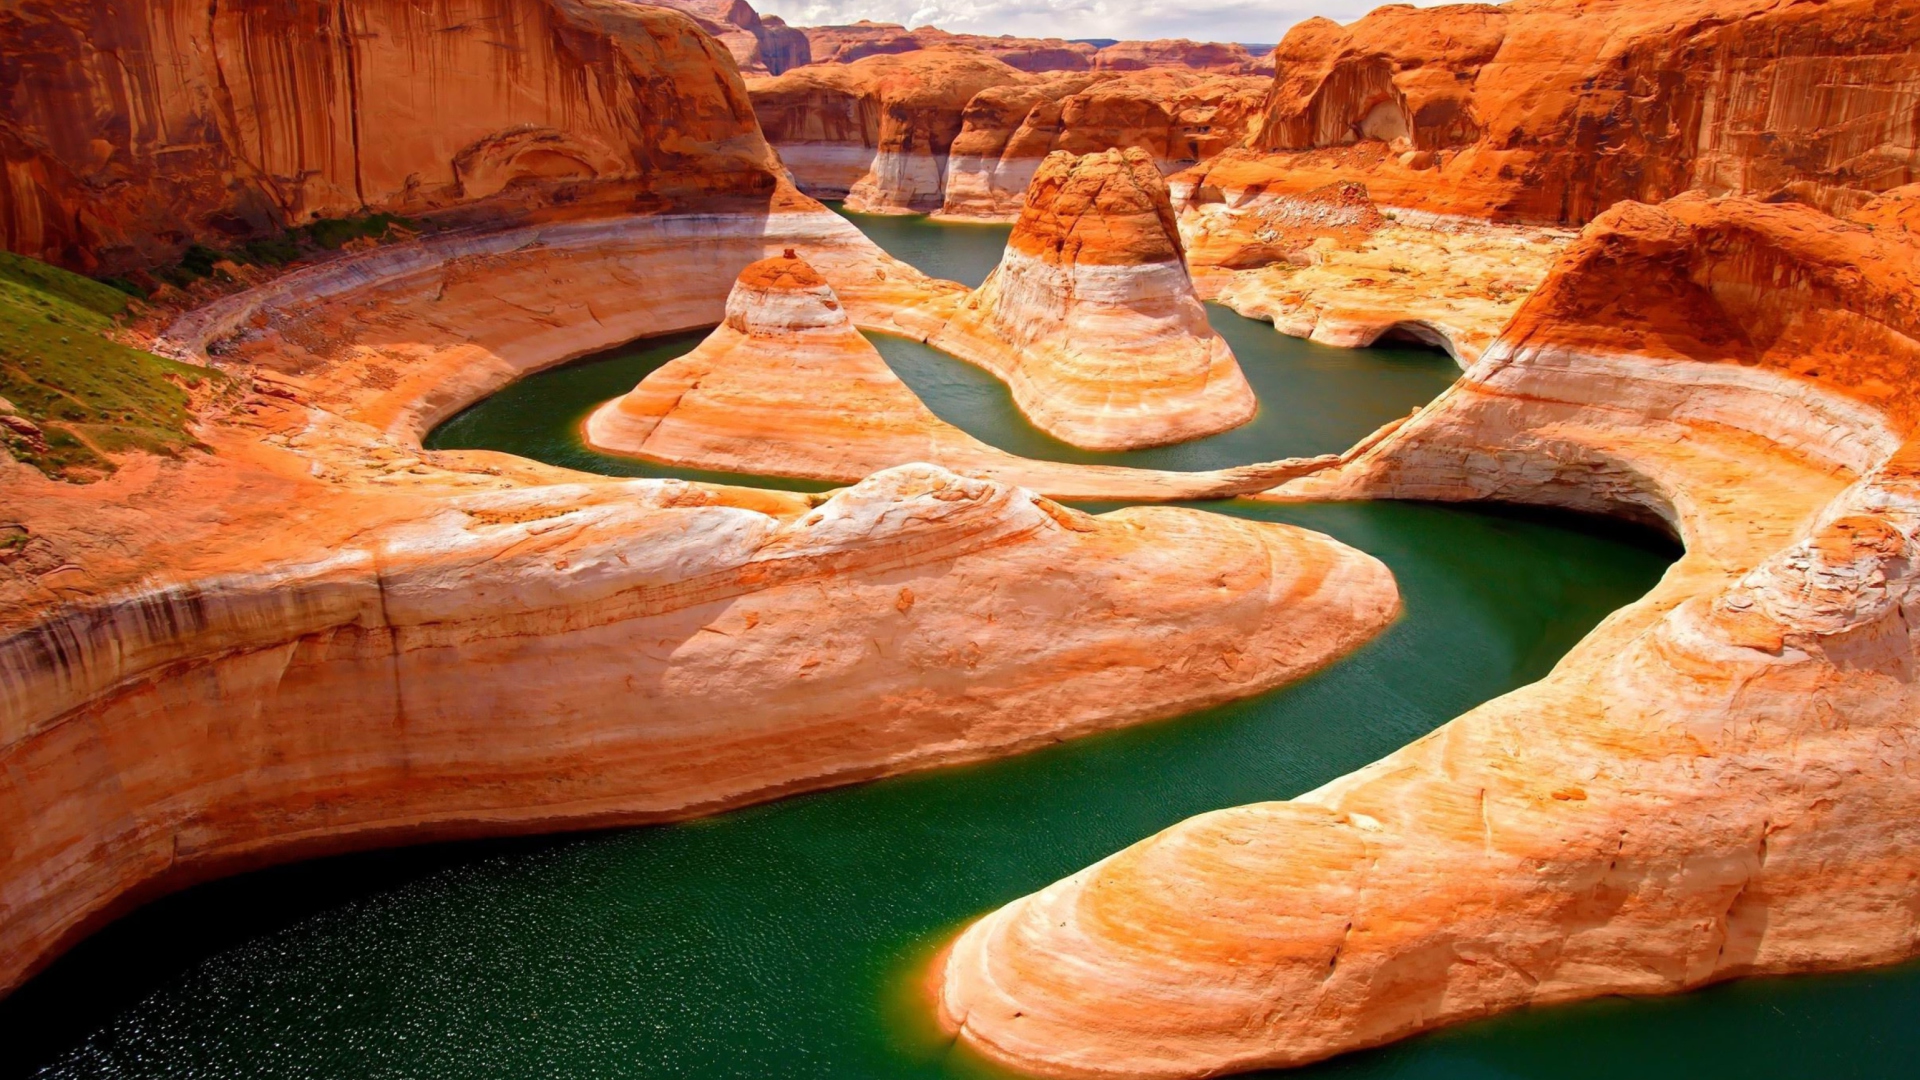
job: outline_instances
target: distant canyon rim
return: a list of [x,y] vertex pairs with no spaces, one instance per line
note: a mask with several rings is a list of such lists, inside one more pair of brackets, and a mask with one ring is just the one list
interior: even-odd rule
[[[151,898],[215,876],[322,854],[427,841],[681,820],[818,788],[1002,755],[1256,695],[1335,663],[1393,623],[1402,597],[1380,559],[1318,532],[1167,505],[1088,514],[1059,500],[1148,504],[1224,498],[1522,503],[1620,517],[1668,530],[1686,550],[1650,593],[1608,617],[1539,681],[1480,705],[1392,755],[1293,800],[1222,808],[1171,827],[968,924],[926,970],[923,1011],[971,1053],[1031,1076],[1180,1078],[1296,1065],[1526,1005],[1687,990],[1736,976],[1859,968],[1920,955],[1920,785],[1914,781],[1920,323],[1920,4],[1861,0],[1519,0],[1303,21],[1264,57],[1235,44],[994,38],[880,24],[804,28],[719,0],[348,0],[132,5],[0,0],[0,520],[0,992],[17,989],[85,936]],[[1409,341],[1444,350],[1462,370],[1451,390],[1349,447],[1198,472],[1036,460],[989,445],[932,414],[866,335],[919,341],[993,375],[1034,428],[1089,451],[1165,446],[1239,429],[1262,407],[1205,301],[1330,346]],[[583,420],[586,445],[677,467],[843,484],[830,492],[585,474],[495,452],[423,449],[434,426],[524,376],[640,338],[697,329],[709,336]],[[886,253],[821,199],[858,213],[1013,226],[999,264],[978,288],[933,277]]]

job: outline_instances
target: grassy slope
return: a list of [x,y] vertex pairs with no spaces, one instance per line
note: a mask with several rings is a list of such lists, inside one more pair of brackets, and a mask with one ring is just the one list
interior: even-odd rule
[[173,455],[195,443],[188,431],[190,398],[186,388],[218,374],[121,345],[105,336],[130,300],[118,290],[31,259],[0,252],[0,394],[42,431],[40,440],[0,427],[0,438],[10,453],[50,475],[83,481],[114,471],[108,455],[132,449]]

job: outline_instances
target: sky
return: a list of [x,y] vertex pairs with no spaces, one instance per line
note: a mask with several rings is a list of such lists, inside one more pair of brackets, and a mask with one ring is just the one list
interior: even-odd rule
[[994,0],[751,0],[758,12],[780,16],[791,25],[823,25],[855,22],[863,18],[912,26],[933,25],[949,31],[1039,37],[1138,39],[1183,38],[1251,43],[1279,42],[1288,26],[1318,14],[1347,23],[1390,0]]

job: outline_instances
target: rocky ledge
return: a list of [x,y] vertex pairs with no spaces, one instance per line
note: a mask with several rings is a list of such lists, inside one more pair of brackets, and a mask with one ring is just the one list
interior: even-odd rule
[[1658,207],[1623,202],[1594,222],[1461,383],[1347,466],[1284,486],[1271,497],[1528,501],[1665,523],[1685,540],[1686,553],[1647,597],[1610,617],[1541,681],[1479,707],[1389,757],[1289,802],[1245,806],[1192,818],[984,918],[963,932],[935,970],[939,1014],[969,1047],[1026,1072],[1057,1077],[1191,1077],[1298,1064],[1501,1010],[1612,993],[1672,993],[1733,976],[1853,967],[1899,960],[1920,952],[1920,812],[1912,682],[1920,489],[1913,442],[1920,346],[1920,252],[1904,226],[1912,203],[1898,192],[1843,221],[1806,206],[1687,195]]
[[1036,174],[1000,265],[929,342],[997,374],[1010,385],[1017,406],[1040,428],[1073,445],[1109,450],[1174,443],[1230,429],[1251,420],[1258,405],[1227,344],[1213,332],[1191,282],[1165,183],[1149,154],[1134,147],[1077,157],[1063,152],[1049,156]]

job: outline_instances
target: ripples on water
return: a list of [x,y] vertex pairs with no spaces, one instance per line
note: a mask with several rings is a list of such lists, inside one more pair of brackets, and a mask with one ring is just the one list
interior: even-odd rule
[[[1297,794],[1380,756],[1479,702],[1538,677],[1602,616],[1646,591],[1674,554],[1662,542],[1591,521],[1413,504],[1374,503],[1292,507],[1216,504],[1209,509],[1318,528],[1386,560],[1406,597],[1407,615],[1355,655],[1294,686],[1182,719],[1095,736],[1012,759],[805,796],[683,825],[383,852],[282,868],[201,887],[153,905],[94,937],[0,1007],[0,1074],[60,1077],[526,1078],[600,1077],[853,1078],[951,1077],[969,1072],[926,1033],[910,977],[932,948],[965,921],[1196,812]],[[1734,984],[1681,998],[1602,1002],[1516,1014],[1356,1055],[1289,1075],[1450,1080],[1525,1078],[1907,1076],[1920,1045],[1913,968]],[[1268,330],[1231,339],[1251,374],[1267,363],[1304,371],[1287,401],[1262,404],[1299,425],[1276,424],[1265,457],[1338,450],[1349,440],[1445,382],[1418,358],[1308,351]],[[579,416],[699,339],[684,334],[532,377],[435,432],[436,446],[479,445],[624,475],[682,474],[588,452],[571,433]],[[925,356],[906,361],[965,388],[933,395],[943,416],[1008,449],[1032,453],[990,391]],[[982,246],[979,235],[897,218],[877,239]],[[1342,416],[1310,439],[1300,430]]]

